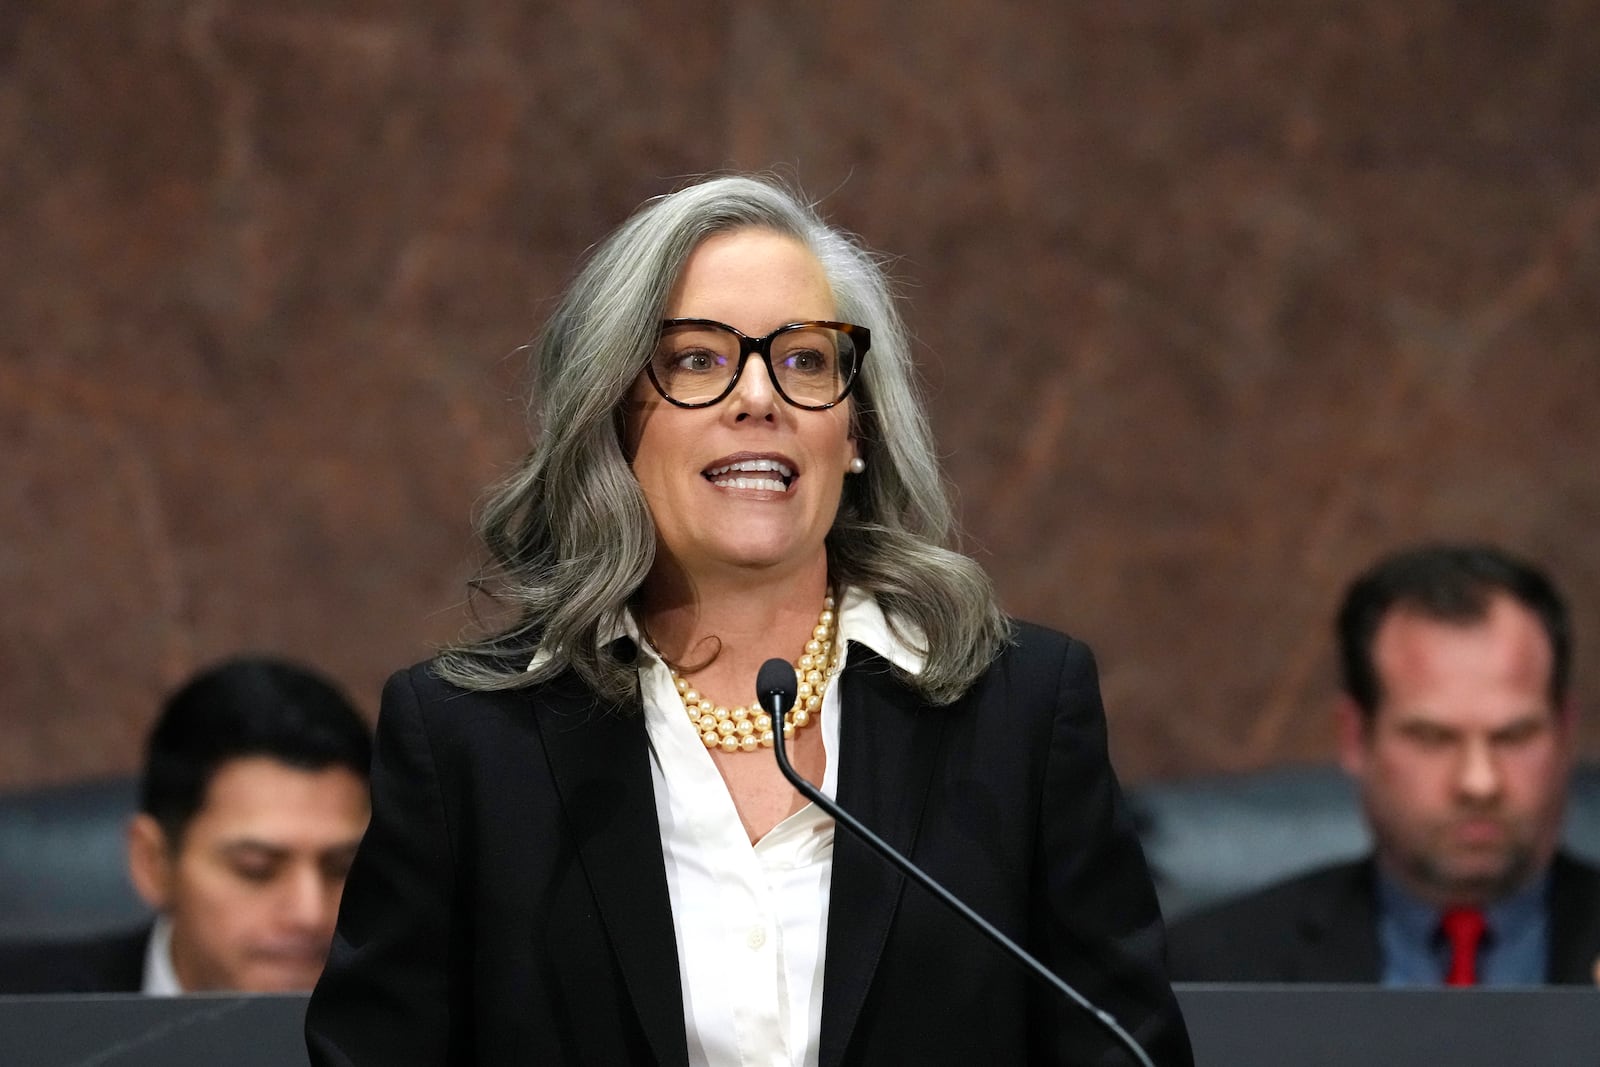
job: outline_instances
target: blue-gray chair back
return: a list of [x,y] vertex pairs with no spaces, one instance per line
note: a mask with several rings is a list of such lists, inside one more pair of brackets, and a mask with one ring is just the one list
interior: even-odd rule
[[126,828],[137,807],[137,785],[132,777],[81,782],[0,793],[0,941],[72,939],[131,927],[148,918],[149,912],[134,890],[127,874]]

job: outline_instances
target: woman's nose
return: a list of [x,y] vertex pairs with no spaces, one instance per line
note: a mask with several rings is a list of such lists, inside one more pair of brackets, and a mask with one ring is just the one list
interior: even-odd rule
[[745,361],[729,399],[737,416],[747,415],[770,416],[781,402],[773,384],[769,369],[760,353],[752,353]]

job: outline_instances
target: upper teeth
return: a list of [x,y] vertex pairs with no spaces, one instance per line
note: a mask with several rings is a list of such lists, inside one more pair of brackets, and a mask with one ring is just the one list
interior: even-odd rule
[[730,472],[775,472],[786,479],[794,476],[792,470],[779,461],[771,459],[753,459],[735,462],[708,470],[707,475],[714,478]]

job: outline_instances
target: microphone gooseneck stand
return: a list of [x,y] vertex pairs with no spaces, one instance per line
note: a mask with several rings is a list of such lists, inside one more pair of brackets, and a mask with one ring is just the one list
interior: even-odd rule
[[929,892],[936,896],[1012,957],[1100,1022],[1133,1056],[1142,1067],[1154,1067],[1147,1053],[1108,1012],[1098,1007],[1015,942],[799,774],[788,760],[782,728],[785,715],[796,699],[797,685],[793,663],[775,657],[765,662],[758,673],[757,688],[758,699],[773,721],[774,751],[781,772],[797,790]]

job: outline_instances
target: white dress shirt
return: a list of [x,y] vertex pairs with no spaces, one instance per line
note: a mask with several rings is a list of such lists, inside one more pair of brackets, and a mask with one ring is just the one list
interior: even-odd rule
[[172,924],[168,916],[162,915],[155,920],[146,950],[141,986],[141,992],[146,995],[159,996],[180,996],[184,991],[177,977],[171,954]]
[[[808,1067],[818,1062],[824,962],[835,821],[812,804],[787,817],[752,847],[721,775],[687,715],[667,667],[641,639],[639,666],[656,804],[675,932],[690,1060],[711,1067]],[[924,661],[913,632],[901,641],[872,597],[848,589],[837,612],[836,641],[864,644],[910,674],[919,672]],[[820,790],[831,798],[836,791],[841,705],[836,676],[825,691],[820,726],[827,765]],[[775,758],[765,750],[742,758]]]

